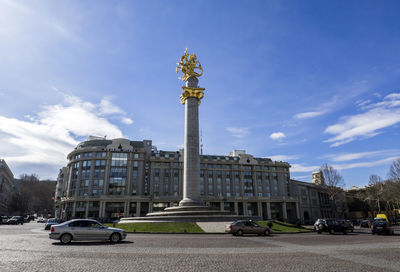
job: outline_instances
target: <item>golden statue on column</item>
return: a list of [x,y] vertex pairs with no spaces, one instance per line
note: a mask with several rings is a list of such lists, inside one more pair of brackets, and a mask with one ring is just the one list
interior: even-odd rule
[[182,93],[180,97],[182,104],[185,104],[186,99],[190,97],[194,97],[198,99],[198,104],[200,104],[201,100],[204,96],[203,92],[206,88],[198,88],[198,81],[197,77],[201,77],[203,73],[203,69],[195,54],[189,54],[187,47],[184,53],[180,60],[177,64],[176,71],[178,73],[180,69],[183,74],[183,76],[179,78],[186,83],[186,86],[182,86]]

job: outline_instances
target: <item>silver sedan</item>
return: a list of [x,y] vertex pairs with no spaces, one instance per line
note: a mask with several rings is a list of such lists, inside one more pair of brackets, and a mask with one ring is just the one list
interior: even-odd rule
[[100,240],[109,240],[113,243],[116,243],[123,239],[125,239],[127,234],[123,229],[107,227],[95,220],[85,219],[76,219],[65,222],[61,224],[51,226],[49,238],[52,239],[60,240],[61,243],[66,244],[70,243],[72,240],[77,241]]

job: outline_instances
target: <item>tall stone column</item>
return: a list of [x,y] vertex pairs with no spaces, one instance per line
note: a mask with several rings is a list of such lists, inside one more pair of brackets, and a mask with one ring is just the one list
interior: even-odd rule
[[296,219],[301,220],[300,212],[299,208],[299,204],[296,200],[295,204],[296,208]]
[[271,206],[270,202],[266,202],[267,215],[267,219],[270,220],[272,218],[271,215]]
[[179,206],[204,206],[203,202],[200,196],[200,166],[199,143],[199,116],[198,109],[201,99],[204,95],[203,92],[204,88],[198,88],[198,79],[193,76],[187,79],[186,86],[182,87],[181,103],[185,105],[185,123],[184,146],[184,159],[183,182],[183,199],[180,201]]
[[137,202],[136,205],[136,217],[140,217],[141,215],[141,202]]
[[282,215],[285,222],[287,219],[287,209],[286,205],[287,206],[285,201],[283,201],[281,205],[282,209]]

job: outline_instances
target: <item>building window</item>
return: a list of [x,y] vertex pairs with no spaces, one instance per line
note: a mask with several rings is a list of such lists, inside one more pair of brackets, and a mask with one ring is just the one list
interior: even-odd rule
[[86,158],[91,158],[93,155],[93,153],[89,152],[91,153],[83,153],[83,157]]
[[127,166],[128,156],[128,154],[126,153],[112,153],[111,167],[112,166],[117,166],[121,167],[123,166]]
[[106,163],[106,160],[96,160],[95,162],[95,166],[96,168],[101,167],[105,167]]
[[82,170],[81,173],[81,179],[85,179],[90,177],[90,169],[88,170]]
[[154,183],[153,186],[153,192],[154,196],[159,196],[159,183]]
[[212,196],[213,195],[214,195],[213,189],[213,185],[212,184],[208,184],[208,195]]
[[109,184],[109,193],[112,195],[123,195],[125,191],[126,179],[125,177],[110,177]]
[[96,157],[106,157],[106,152],[97,152],[96,155]]
[[274,196],[278,196],[278,181],[275,179],[273,179],[273,194]]
[[88,168],[92,167],[91,166],[91,161],[90,160],[88,161],[83,161],[82,163],[82,167],[85,168],[87,167]]
[[137,193],[137,183],[138,175],[138,171],[137,169],[133,169],[132,172],[132,195],[136,195]]

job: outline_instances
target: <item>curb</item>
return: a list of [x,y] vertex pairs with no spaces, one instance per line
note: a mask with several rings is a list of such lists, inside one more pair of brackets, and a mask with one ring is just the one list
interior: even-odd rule
[[[220,234],[218,235],[228,235],[232,233],[220,232],[201,232],[197,233],[189,232],[125,232],[128,234],[180,234],[184,235],[189,234],[198,234],[205,235],[209,234],[214,235]],[[314,231],[308,231],[290,232],[271,232],[271,235],[276,234],[294,234],[309,233],[313,233],[316,231],[312,230]]]

